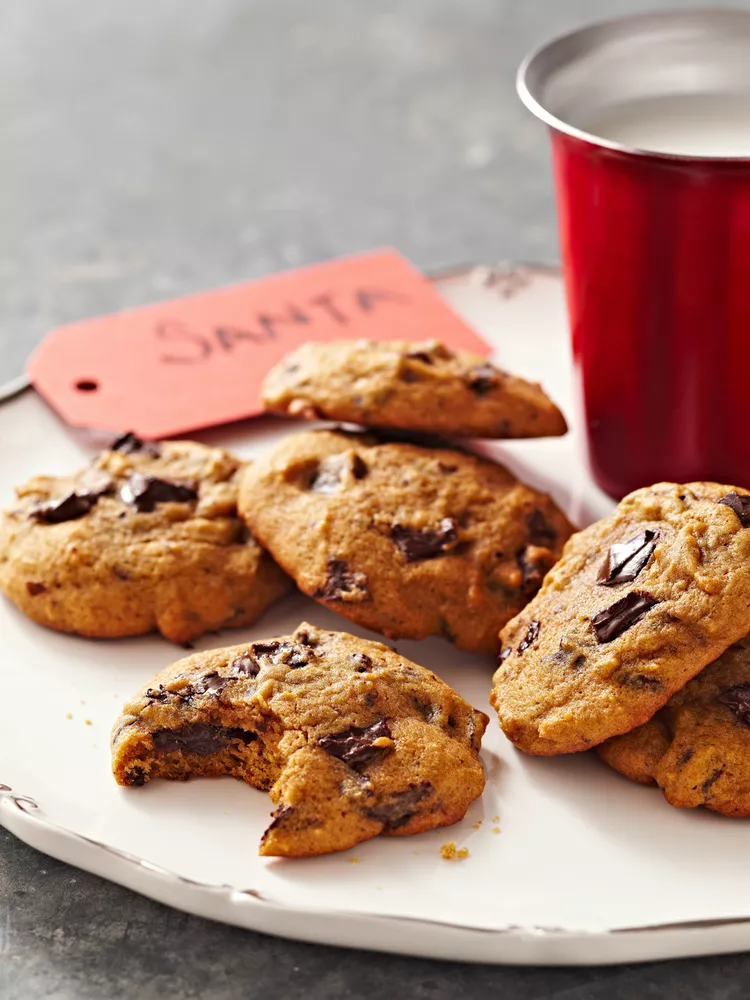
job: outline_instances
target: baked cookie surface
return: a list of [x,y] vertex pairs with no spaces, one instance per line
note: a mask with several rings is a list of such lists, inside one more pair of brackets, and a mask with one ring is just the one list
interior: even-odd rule
[[261,394],[266,410],[299,417],[318,418],[421,432],[492,438],[520,438],[563,435],[567,429],[563,415],[540,386],[497,369],[480,356],[466,351],[453,351],[437,341],[418,343],[356,340],[306,344],[291,353],[266,376]]
[[523,751],[535,754],[557,754],[584,750],[645,723],[671,696],[750,629],[750,494],[714,483],[660,484],[627,495],[610,515],[573,536],[536,597],[501,633],[502,649],[491,698],[505,734]]
[[292,635],[191,655],[159,673],[125,708],[112,733],[112,766],[116,780],[122,785],[141,785],[154,778],[232,775],[269,792],[278,808],[261,841],[260,854],[295,857],[341,851],[378,835],[408,835],[457,822],[484,788],[484,772],[478,754],[488,719],[428,670],[410,662],[385,645],[302,623]]
[[291,587],[291,582],[252,538],[236,510],[239,460],[221,449],[190,442],[146,444],[130,433],[119,439],[84,470],[70,477],[36,477],[17,489],[17,502],[0,519],[0,588],[30,619],[54,629],[92,637],[125,637],[157,630],[174,642],[187,642],[210,630],[249,624],[274,600]]
[[750,817],[750,638],[746,637],[731,647],[672,697],[651,720],[629,733],[613,738],[595,748],[600,757],[613,768],[631,780],[660,787],[670,804],[680,807],[702,806],[725,815],[739,817]]
[[420,639],[440,633],[465,650],[497,653],[499,629],[527,603],[558,556],[572,529],[567,519],[550,498],[518,482],[506,469],[485,459],[457,450],[386,441],[375,435],[328,431],[311,431],[291,436],[245,471],[240,488],[239,509],[253,533],[304,592],[343,615],[390,638]]

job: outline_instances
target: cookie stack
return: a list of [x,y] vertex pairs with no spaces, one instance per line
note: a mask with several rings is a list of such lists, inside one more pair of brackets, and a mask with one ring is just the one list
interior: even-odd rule
[[610,516],[573,536],[535,598],[501,631],[502,646],[491,699],[506,735],[526,753],[548,755],[581,751],[594,747],[603,760],[632,780],[659,786],[674,806],[702,806],[730,816],[750,816],[750,643],[746,637],[750,630],[750,493],[728,486],[701,482],[684,485],[662,483],[627,496]]

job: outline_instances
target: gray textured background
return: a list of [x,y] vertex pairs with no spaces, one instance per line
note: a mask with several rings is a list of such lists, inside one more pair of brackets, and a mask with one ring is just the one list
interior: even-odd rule
[[[18,372],[35,341],[57,323],[384,244],[394,244],[425,269],[471,261],[556,258],[554,212],[544,130],[525,113],[512,92],[515,67],[529,46],[584,21],[651,7],[638,0],[132,0],[2,0],[0,15],[0,382]],[[747,997],[750,960],[742,956],[640,967],[592,970],[507,969],[443,964],[283,942],[184,916],[44,857],[0,830],[0,997],[68,1000],[281,997],[445,1000],[499,995],[517,1000],[583,1000],[672,997],[731,1000]],[[659,0],[661,8],[694,5]]]

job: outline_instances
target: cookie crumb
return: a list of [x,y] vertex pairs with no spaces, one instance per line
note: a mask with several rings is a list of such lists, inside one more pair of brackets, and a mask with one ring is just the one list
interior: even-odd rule
[[355,864],[359,863],[359,858],[357,857],[353,857],[349,859],[350,863]]
[[500,834],[501,830],[498,826],[494,826],[492,830],[493,834]]
[[477,822],[473,824],[473,829],[477,831],[482,824],[482,820],[478,820]]
[[495,824],[499,823],[500,819],[500,817],[499,815],[495,815],[494,817],[493,815],[492,822]]
[[442,845],[440,849],[441,857],[445,860],[462,860],[469,856],[469,850],[466,848],[457,849],[455,841],[450,841]]
[[66,718],[70,720],[71,718],[72,720],[73,716],[71,712],[67,712],[69,713],[66,713]]
[[90,726],[92,725],[92,721],[90,719],[86,719],[85,721],[85,725]]

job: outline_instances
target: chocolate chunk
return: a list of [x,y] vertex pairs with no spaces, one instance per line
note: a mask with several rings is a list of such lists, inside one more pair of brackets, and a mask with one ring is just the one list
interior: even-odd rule
[[381,823],[390,830],[396,829],[406,824],[417,812],[416,806],[430,796],[433,791],[433,786],[428,780],[420,783],[410,783],[406,790],[394,793],[376,806],[365,810],[365,816]]
[[341,600],[353,603],[359,603],[369,598],[366,575],[355,571],[350,571],[348,565],[344,560],[330,557],[327,562],[327,576],[324,586],[316,590],[312,596],[326,600]]
[[654,597],[645,592],[633,591],[607,608],[594,615],[591,620],[599,644],[612,641],[622,634],[645,615],[654,606],[659,603]]
[[469,373],[468,380],[468,388],[477,395],[485,395],[500,384],[502,378],[501,373],[490,364],[484,364],[476,367]]
[[544,515],[538,508],[528,514],[525,519],[529,533],[529,539],[532,544],[544,547],[548,547],[554,544],[557,539],[557,530],[549,523]]
[[431,365],[434,363],[433,359],[430,355],[425,352],[416,351],[414,352],[410,352],[405,355],[407,358],[420,361],[425,364]]
[[282,642],[275,640],[263,643],[255,643],[251,646],[253,654],[260,656],[271,656],[281,648]]
[[329,735],[319,738],[317,742],[319,747],[345,763],[354,770],[361,771],[366,765],[381,759],[393,750],[393,745],[374,746],[375,741],[384,738],[391,739],[390,729],[383,719],[368,728],[353,727],[341,733]]
[[437,530],[424,530],[408,527],[398,524],[394,524],[391,530],[391,537],[405,558],[407,563],[434,558],[445,554],[455,547],[458,542],[458,524],[454,518],[443,518],[440,522]]
[[655,549],[659,536],[658,532],[647,529],[634,536],[626,542],[615,544],[610,547],[598,573],[597,581],[600,585],[611,586],[626,582],[633,582],[649,561]]
[[438,467],[440,471],[444,474],[450,474],[454,473],[458,470],[458,466],[454,464],[448,464],[438,460]]
[[537,546],[533,545],[520,549],[516,556],[516,561],[522,574],[524,592],[530,594],[539,589],[551,562],[547,549],[542,549]]
[[740,495],[733,491],[728,494],[717,502],[727,506],[736,514],[743,528],[750,527],[750,496],[746,495]]
[[683,766],[691,760],[694,755],[694,748],[687,748],[681,755],[677,761],[677,766]]
[[540,633],[540,622],[536,620],[532,620],[528,627],[526,635],[517,648],[517,654],[521,655],[524,651],[535,643]]
[[168,701],[170,694],[164,685],[161,683],[157,689],[148,688],[146,692],[146,698],[151,702],[157,701],[161,703]]
[[72,492],[62,498],[48,501],[37,504],[29,511],[29,516],[36,521],[47,524],[56,524],[78,519],[88,514],[100,497],[97,493],[78,492]]
[[230,665],[230,672],[235,675],[245,675],[251,677],[256,677],[260,670],[260,666],[252,657],[248,652],[234,659]]
[[331,494],[337,492],[343,484],[347,471],[351,472],[353,478],[359,480],[365,477],[369,470],[363,459],[359,455],[344,454],[330,456],[320,462],[309,487],[312,491],[324,494]]
[[504,662],[512,653],[512,647],[503,647],[500,652],[497,658],[497,664],[498,666]]
[[291,642],[282,642],[274,640],[266,643],[255,643],[250,647],[254,656],[270,658],[275,663],[283,663],[292,668],[306,666],[309,662],[311,654],[307,653],[304,647],[300,647]]
[[197,490],[194,484],[169,481],[152,476],[146,476],[140,473],[134,473],[122,487],[120,493],[121,499],[140,513],[153,512],[157,504],[167,502],[189,502],[197,499]]
[[46,592],[47,589],[45,585],[39,582],[27,581],[26,586],[27,591],[30,596],[37,596]]
[[717,696],[719,701],[724,705],[728,707],[734,712],[738,719],[746,725],[750,727],[750,683],[743,683],[722,690]]
[[257,734],[249,731],[237,728],[228,728],[206,724],[197,723],[177,729],[158,730],[152,734],[154,749],[164,753],[177,752],[208,756],[221,750],[235,739],[247,744],[257,739]]
[[132,431],[121,435],[113,441],[109,447],[110,451],[117,451],[124,454],[143,453],[153,457],[158,457],[161,453],[161,449],[157,444],[145,442]]
[[427,722],[432,722],[439,713],[439,709],[431,702],[423,700],[417,696],[413,696],[412,701],[416,710],[423,719]]
[[724,772],[724,768],[719,768],[713,770],[710,776],[701,783],[701,791],[703,795],[706,795],[719,778],[721,777]]
[[368,467],[362,458],[355,454],[352,459],[351,468],[352,474],[354,478],[359,480],[364,478],[367,475],[369,471]]
[[129,771],[126,776],[128,780],[129,785],[139,787],[144,785],[146,780],[144,770],[136,767]]
[[364,703],[368,708],[372,708],[377,700],[378,696],[377,691],[371,690],[366,692],[364,696]]
[[359,673],[369,672],[373,666],[371,658],[365,654],[356,653],[351,655],[351,658],[354,664],[355,671]]
[[269,832],[281,826],[286,818],[293,814],[295,810],[292,806],[286,805],[280,805],[272,814],[272,820],[263,835],[261,842],[265,839]]
[[204,676],[202,683],[202,690],[198,693],[211,693],[218,697],[232,680],[232,677],[222,677],[216,672]]

